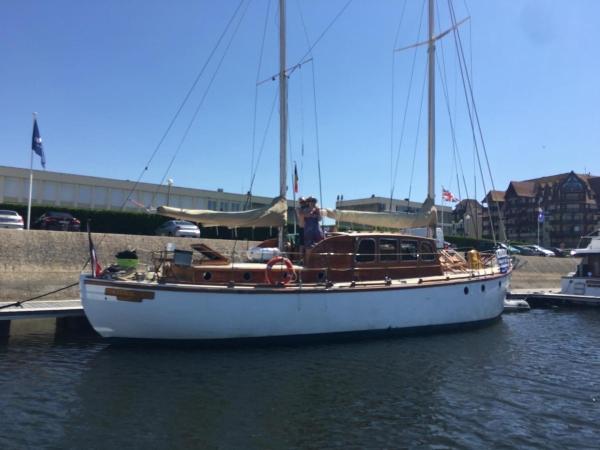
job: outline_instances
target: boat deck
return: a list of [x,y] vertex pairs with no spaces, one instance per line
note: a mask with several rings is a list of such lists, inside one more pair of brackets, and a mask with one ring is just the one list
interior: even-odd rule
[[370,281],[319,283],[308,283],[296,282],[288,284],[275,286],[267,284],[243,283],[213,283],[175,283],[171,282],[161,283],[154,281],[146,281],[122,280],[95,278],[86,278],[85,283],[100,285],[113,285],[117,284],[124,288],[168,290],[175,288],[185,291],[218,291],[226,289],[236,292],[250,292],[257,293],[268,292],[291,293],[301,291],[328,291],[332,292],[345,289],[362,290],[388,288],[405,288],[426,286],[445,285],[453,283],[476,282],[495,278],[506,275],[497,269],[489,268],[465,271],[453,273],[448,272],[443,275],[422,277]]

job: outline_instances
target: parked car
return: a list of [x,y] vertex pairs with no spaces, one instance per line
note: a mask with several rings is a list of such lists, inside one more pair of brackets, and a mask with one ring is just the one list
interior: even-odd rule
[[539,256],[550,256],[554,257],[555,256],[554,252],[553,252],[538,245],[536,245],[533,244],[525,246],[531,249]]
[[512,244],[512,246],[519,250],[521,255],[528,256],[539,256],[540,254],[535,250],[526,245],[518,245]]
[[497,243],[497,248],[505,249],[506,250],[511,254],[518,255],[522,254],[522,250],[512,245],[503,243]]
[[24,222],[22,217],[15,211],[9,210],[0,210],[0,228],[17,229],[23,230],[24,226]]
[[551,247],[550,250],[554,252],[554,254],[558,257],[565,257],[569,256],[569,251],[555,247]]
[[162,224],[156,231],[157,235],[167,236],[186,237],[191,237],[200,238],[200,230],[197,225],[196,225],[191,222],[180,220],[171,220]]
[[80,231],[80,221],[72,216],[70,213],[50,211],[43,214],[33,223],[33,228],[49,230],[72,231]]

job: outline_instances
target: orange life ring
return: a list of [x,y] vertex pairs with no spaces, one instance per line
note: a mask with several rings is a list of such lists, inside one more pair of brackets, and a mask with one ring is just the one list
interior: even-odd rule
[[[293,267],[293,263],[288,258],[281,256],[277,256],[270,259],[267,264],[265,271],[265,276],[270,285],[283,285],[288,284],[291,280],[296,278],[295,271]],[[272,277],[272,268],[277,264],[284,264],[287,270],[283,274],[280,280],[274,280]]]

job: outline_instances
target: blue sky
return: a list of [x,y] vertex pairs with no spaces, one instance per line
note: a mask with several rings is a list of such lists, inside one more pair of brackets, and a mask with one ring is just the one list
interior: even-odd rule
[[[118,1],[52,1],[14,0],[0,3],[0,165],[29,167],[32,112],[36,110],[47,157],[47,170],[132,180],[137,179],[240,0]],[[546,0],[453,1],[458,19],[470,15],[472,19],[460,27],[496,188],[504,189],[509,182],[573,170],[599,174],[600,116],[600,63],[593,45],[600,40],[600,2],[581,0],[574,2]],[[394,160],[398,149],[414,52],[410,50],[394,54],[391,50],[425,38],[425,21],[418,35],[423,0],[408,0],[401,23],[404,0],[353,1],[314,48],[312,61],[290,75],[289,96],[291,159],[298,162],[301,194],[319,194],[312,74],[314,69],[324,206],[332,206],[338,193],[349,199],[390,193],[392,89],[394,93]],[[232,35],[228,33],[142,180],[157,183],[165,176],[173,178],[177,186],[247,192],[252,171],[254,98],[258,92],[254,154],[258,154],[278,83],[269,81],[255,89],[262,34],[268,5],[267,33],[259,79],[267,79],[278,71],[276,1],[256,0],[242,3],[243,18],[187,137],[170,170],[168,165]],[[437,198],[443,185],[457,192],[457,177],[466,179],[470,194],[482,198],[484,189],[474,157],[452,36],[438,46],[438,62],[444,46],[445,74],[463,169],[458,172],[453,162],[447,110],[438,81]],[[415,56],[415,72],[395,185],[395,197],[412,199],[422,201],[426,192],[426,115],[417,129],[426,54],[421,48]],[[292,0],[288,2],[288,65],[298,62],[308,48],[299,12],[303,15],[309,40],[313,43],[348,0]],[[278,191],[278,110],[274,113],[252,188],[256,195],[275,196]],[[439,1],[440,27],[449,27],[447,0]],[[416,146],[415,167],[411,169]]]

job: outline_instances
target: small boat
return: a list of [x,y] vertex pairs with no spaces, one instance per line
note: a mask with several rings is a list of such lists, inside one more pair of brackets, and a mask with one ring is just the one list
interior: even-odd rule
[[595,297],[600,300],[600,229],[582,238],[577,248],[571,251],[571,256],[581,258],[580,262],[577,266],[576,271],[569,274],[561,278],[561,290],[560,294],[574,296]]
[[504,299],[504,313],[513,312],[523,312],[528,311],[531,309],[529,304],[526,300],[522,299]]
[[331,210],[324,210],[324,214],[341,222],[352,222],[390,230],[426,227],[431,231],[429,237],[397,232],[332,233],[312,247],[302,250],[289,245],[284,239],[287,208],[286,156],[287,126],[285,42],[285,2],[280,0],[280,96],[280,195],[266,208],[237,212],[193,211],[160,206],[158,212],[173,218],[229,227],[279,227],[278,243],[263,243],[256,259],[270,251],[275,256],[267,262],[237,262],[201,244],[193,245],[193,252],[176,250],[156,254],[152,272],[130,276],[115,274],[83,274],[80,283],[82,303],[91,325],[102,337],[122,339],[222,341],[236,339],[253,339],[331,335],[378,334],[465,327],[490,323],[501,315],[512,268],[506,250],[501,249],[486,255],[472,251],[468,260],[453,252],[437,248],[435,237],[437,214],[434,205],[435,191],[434,187],[435,123],[434,107],[435,41],[443,35],[436,36],[433,18],[435,8],[433,0],[429,0],[429,138],[428,193],[420,213],[408,217],[402,214]]

